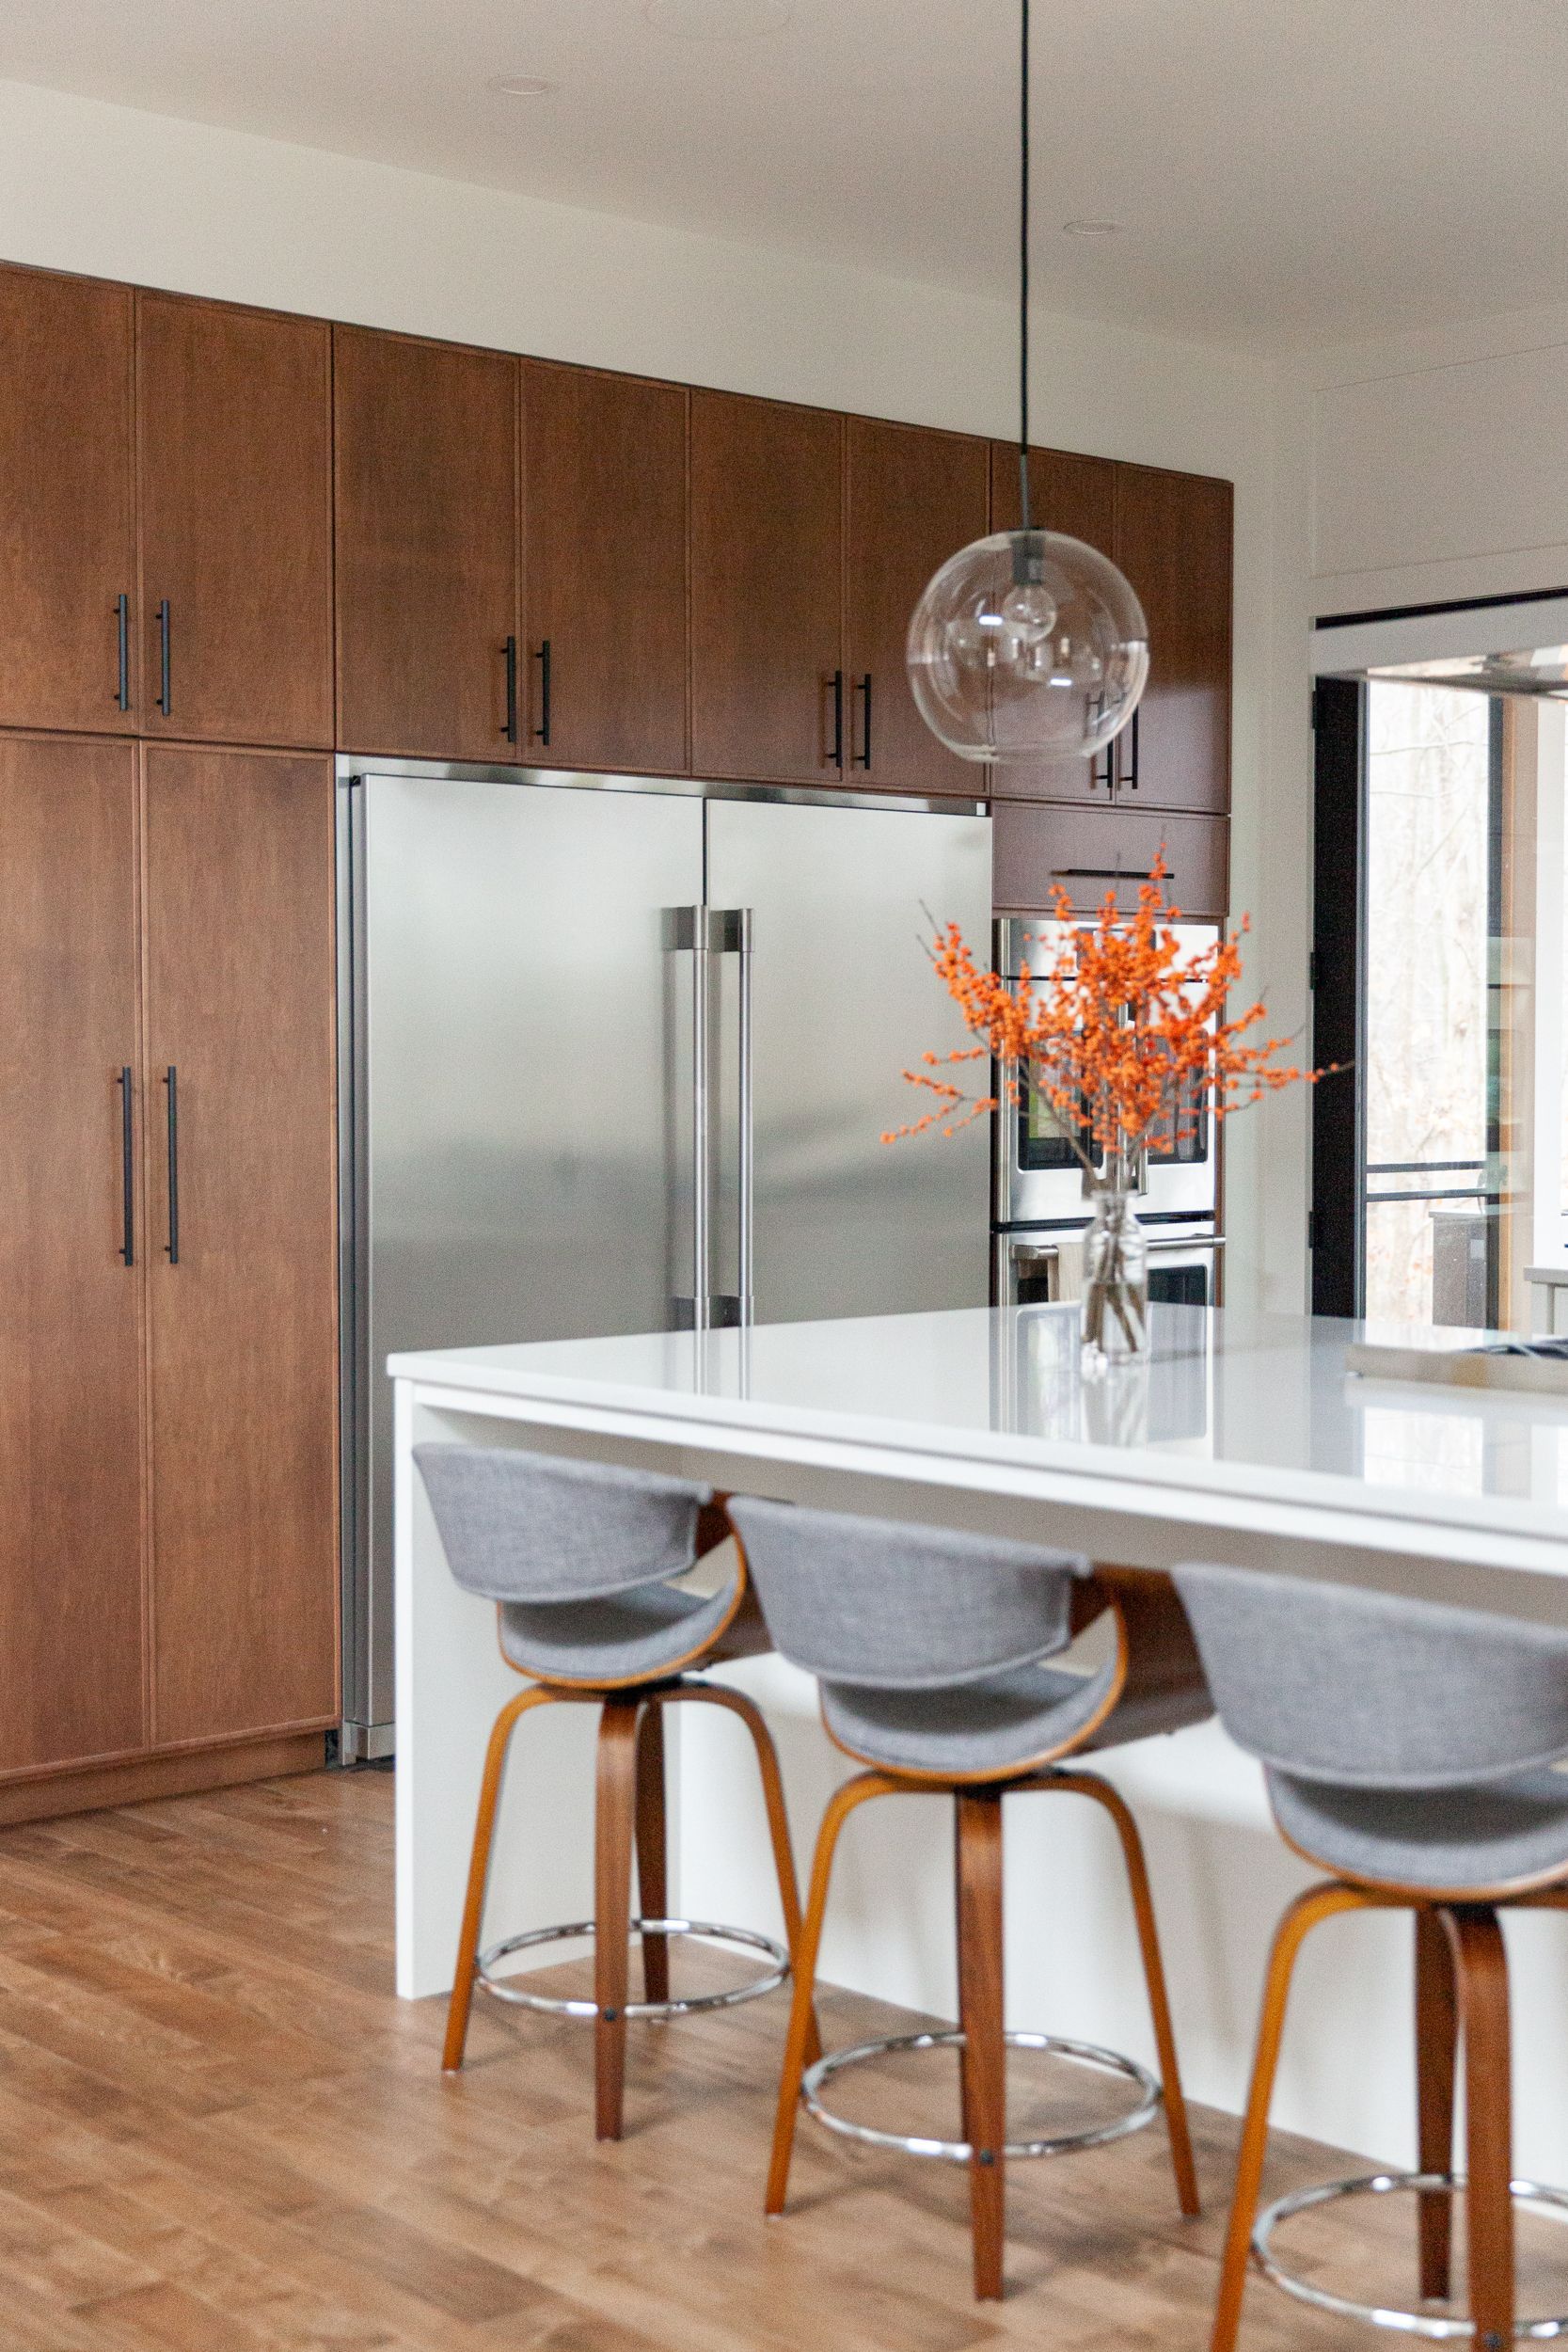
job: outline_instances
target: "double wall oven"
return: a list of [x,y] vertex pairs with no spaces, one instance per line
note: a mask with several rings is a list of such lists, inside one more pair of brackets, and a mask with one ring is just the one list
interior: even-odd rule
[[[1016,1104],[1004,1100],[994,1118],[993,1290],[998,1305],[1047,1303],[1079,1295],[1089,1212],[1083,1165],[1057,1115],[1037,1086],[1024,1079]],[[1173,1099],[1149,1136],[1137,1211],[1149,1241],[1150,1298],[1172,1304],[1218,1304],[1224,1240],[1218,1230],[1218,1135],[1216,1123],[1200,1102]],[[996,969],[1016,981],[1026,963],[1032,973],[1051,969],[1071,946],[1073,926],[1053,917],[1007,915],[996,922]],[[1178,941],[1191,954],[1212,944],[1218,933],[1213,925],[1177,924]]]

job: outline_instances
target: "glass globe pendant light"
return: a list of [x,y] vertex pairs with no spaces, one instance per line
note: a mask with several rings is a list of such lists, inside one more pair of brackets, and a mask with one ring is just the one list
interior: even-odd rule
[[947,561],[928,583],[911,620],[906,655],[914,700],[926,723],[948,748],[965,759],[1018,762],[1095,755],[1127,725],[1145,688],[1148,664],[1148,626],[1134,591],[1114,563],[1080,540],[1033,525],[1029,476],[1029,386],[1030,0],[1022,0],[1020,313],[1020,428],[1021,528],[974,541]]

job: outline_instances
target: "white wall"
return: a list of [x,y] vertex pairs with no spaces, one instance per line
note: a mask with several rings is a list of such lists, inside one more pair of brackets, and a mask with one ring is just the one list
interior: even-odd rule
[[1568,576],[1568,310],[1542,310],[1453,329],[1415,334],[1326,351],[1305,373],[1311,407],[1313,608],[1319,613],[1368,611],[1560,587]]
[[[1000,435],[1013,431],[1013,322],[1008,306],[120,108],[0,82],[0,257],[949,427]],[[1275,469],[1275,373],[1259,358],[1049,314],[1036,328],[1035,424],[1039,438],[1093,453],[1225,475],[1237,485],[1234,906],[1254,912],[1258,934],[1249,970],[1268,987],[1277,1025],[1293,1030],[1303,1014],[1307,923],[1302,847],[1307,807],[1299,468]],[[1233,1129],[1229,1215],[1232,1295],[1291,1307],[1302,1297],[1305,1219],[1304,1104],[1285,1099]]]

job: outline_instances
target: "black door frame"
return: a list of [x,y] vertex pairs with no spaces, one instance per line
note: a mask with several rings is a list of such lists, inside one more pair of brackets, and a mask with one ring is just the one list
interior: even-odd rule
[[1365,1011],[1361,977],[1365,934],[1366,681],[1324,676],[1314,687],[1315,791],[1313,944],[1311,957],[1311,1066],[1339,1068],[1312,1089],[1312,1174],[1309,1231],[1312,1312],[1354,1317],[1361,1312],[1363,1287],[1364,1041]]

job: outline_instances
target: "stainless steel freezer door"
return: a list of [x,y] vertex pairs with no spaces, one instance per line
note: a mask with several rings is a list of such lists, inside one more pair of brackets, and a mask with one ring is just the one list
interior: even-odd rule
[[392,1350],[650,1330],[669,1325],[673,1292],[690,1290],[690,957],[669,953],[664,909],[701,898],[702,803],[676,795],[372,775],[355,787],[356,1263],[359,1555],[350,1573],[351,1720],[387,1723],[392,1714],[390,1396],[385,1363]]
[[[990,821],[983,818],[840,806],[713,800],[707,805],[707,899],[713,907],[752,909],[752,1061],[754,1163],[754,1314],[763,1322],[986,1304],[989,1297],[990,1130],[983,1120],[953,1142],[928,1136],[884,1146],[879,1137],[921,1106],[899,1074],[926,1050],[964,1042],[959,1017],[932,974],[926,949],[930,921],[957,919],[981,956],[990,940]],[[721,960],[715,1055],[722,1106],[715,1288],[738,1288],[735,1225],[738,958]]]

